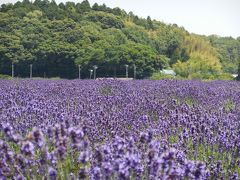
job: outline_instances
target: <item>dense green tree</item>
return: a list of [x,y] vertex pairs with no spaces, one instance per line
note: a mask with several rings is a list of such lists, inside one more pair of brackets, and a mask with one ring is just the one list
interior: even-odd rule
[[80,3],[77,3],[76,5],[76,9],[78,13],[82,14],[86,12],[89,12],[91,9],[90,2],[89,4],[88,0],[85,0]]
[[121,9],[117,7],[118,8],[113,8],[111,12],[115,15],[123,17],[126,17],[127,15],[127,13],[123,10],[121,10]]
[[213,35],[206,38],[209,39],[209,40],[212,46],[216,48],[218,52],[219,55],[218,56],[220,60],[223,65],[223,70],[226,72],[234,74],[237,73],[238,68],[238,60],[240,57],[240,41],[238,41],[235,39],[231,37],[221,37],[214,35]]
[[150,29],[154,30],[152,29],[154,29],[153,23],[150,16],[148,16],[147,19],[147,27],[145,28]]
[[133,25],[132,27],[131,25],[122,29],[123,33],[127,36],[128,39],[134,42],[144,44],[150,44],[151,42],[150,36],[149,35],[147,31],[142,27],[137,26]]
[[1,12],[6,12],[12,9],[13,8],[13,4],[9,3],[7,4],[2,4],[1,7]]
[[123,22],[120,18],[108,13],[100,12],[91,12],[85,17],[90,21],[98,23],[101,23],[102,28],[106,29],[107,28],[122,28],[124,27],[124,23]]

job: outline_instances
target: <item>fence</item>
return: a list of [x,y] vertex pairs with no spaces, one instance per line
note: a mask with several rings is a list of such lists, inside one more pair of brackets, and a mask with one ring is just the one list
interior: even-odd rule
[[57,77],[61,78],[74,79],[78,78],[79,79],[84,79],[89,78],[87,79],[106,78],[122,78],[126,79],[131,78],[136,78],[136,73],[137,73],[135,65],[130,66],[126,64],[125,65],[111,66],[99,66],[95,65],[91,66],[83,66],[79,65],[74,68],[64,67],[66,68],[53,68],[52,70],[47,67],[38,66],[33,64],[24,65],[12,64],[11,67],[11,74],[12,78],[17,77],[26,77],[31,78],[35,77],[46,78]]

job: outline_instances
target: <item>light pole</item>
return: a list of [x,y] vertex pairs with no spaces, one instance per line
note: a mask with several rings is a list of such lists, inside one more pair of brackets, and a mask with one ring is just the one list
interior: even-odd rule
[[126,78],[128,78],[128,66],[129,65],[125,64],[126,70]]
[[12,78],[14,78],[14,63],[12,63]]
[[32,77],[32,66],[34,65],[30,64],[30,80]]
[[78,65],[78,69],[79,73],[78,71],[79,75],[78,73],[79,77],[77,78],[81,79],[81,65]]
[[96,69],[99,67],[96,65],[93,66],[94,72],[94,79],[96,79]]
[[91,79],[93,71],[92,69],[89,70],[90,74],[90,79]]
[[137,65],[133,64],[134,70],[134,79],[136,79],[136,66]]

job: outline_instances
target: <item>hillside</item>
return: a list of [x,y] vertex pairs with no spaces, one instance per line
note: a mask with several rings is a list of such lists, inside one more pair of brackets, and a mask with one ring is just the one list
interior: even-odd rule
[[81,65],[81,77],[86,79],[89,75],[89,70],[94,65],[98,65],[97,75],[102,77],[113,76],[125,76],[125,64],[129,64],[129,76],[133,76],[133,63],[137,68],[137,78],[143,78],[150,77],[152,73],[164,68],[173,68],[180,77],[187,78],[199,77],[209,79],[220,77],[222,73],[237,73],[237,69],[240,55],[240,38],[236,39],[230,38],[223,38],[215,36],[206,37],[188,33],[183,27],[179,27],[175,24],[172,25],[153,20],[149,16],[146,19],[140,18],[132,13],[128,13],[118,8],[109,8],[105,5],[94,4],[92,8],[87,0],[77,4],[70,2],[57,4],[53,1],[43,0],[37,0],[32,3],[28,0],[21,1],[14,4],[3,4],[0,9],[0,74],[11,74],[11,64],[14,63],[16,76],[23,77],[29,77],[29,65],[33,63],[33,75],[36,77],[49,77],[74,78],[78,77],[78,65]]

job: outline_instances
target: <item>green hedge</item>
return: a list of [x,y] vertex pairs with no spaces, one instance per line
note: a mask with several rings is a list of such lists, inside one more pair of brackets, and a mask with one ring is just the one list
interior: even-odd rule
[[175,76],[171,75],[164,74],[160,72],[155,72],[155,74],[154,72],[150,78],[151,80],[155,80],[168,79],[175,79]]
[[0,79],[11,79],[11,76],[2,74],[0,74]]

